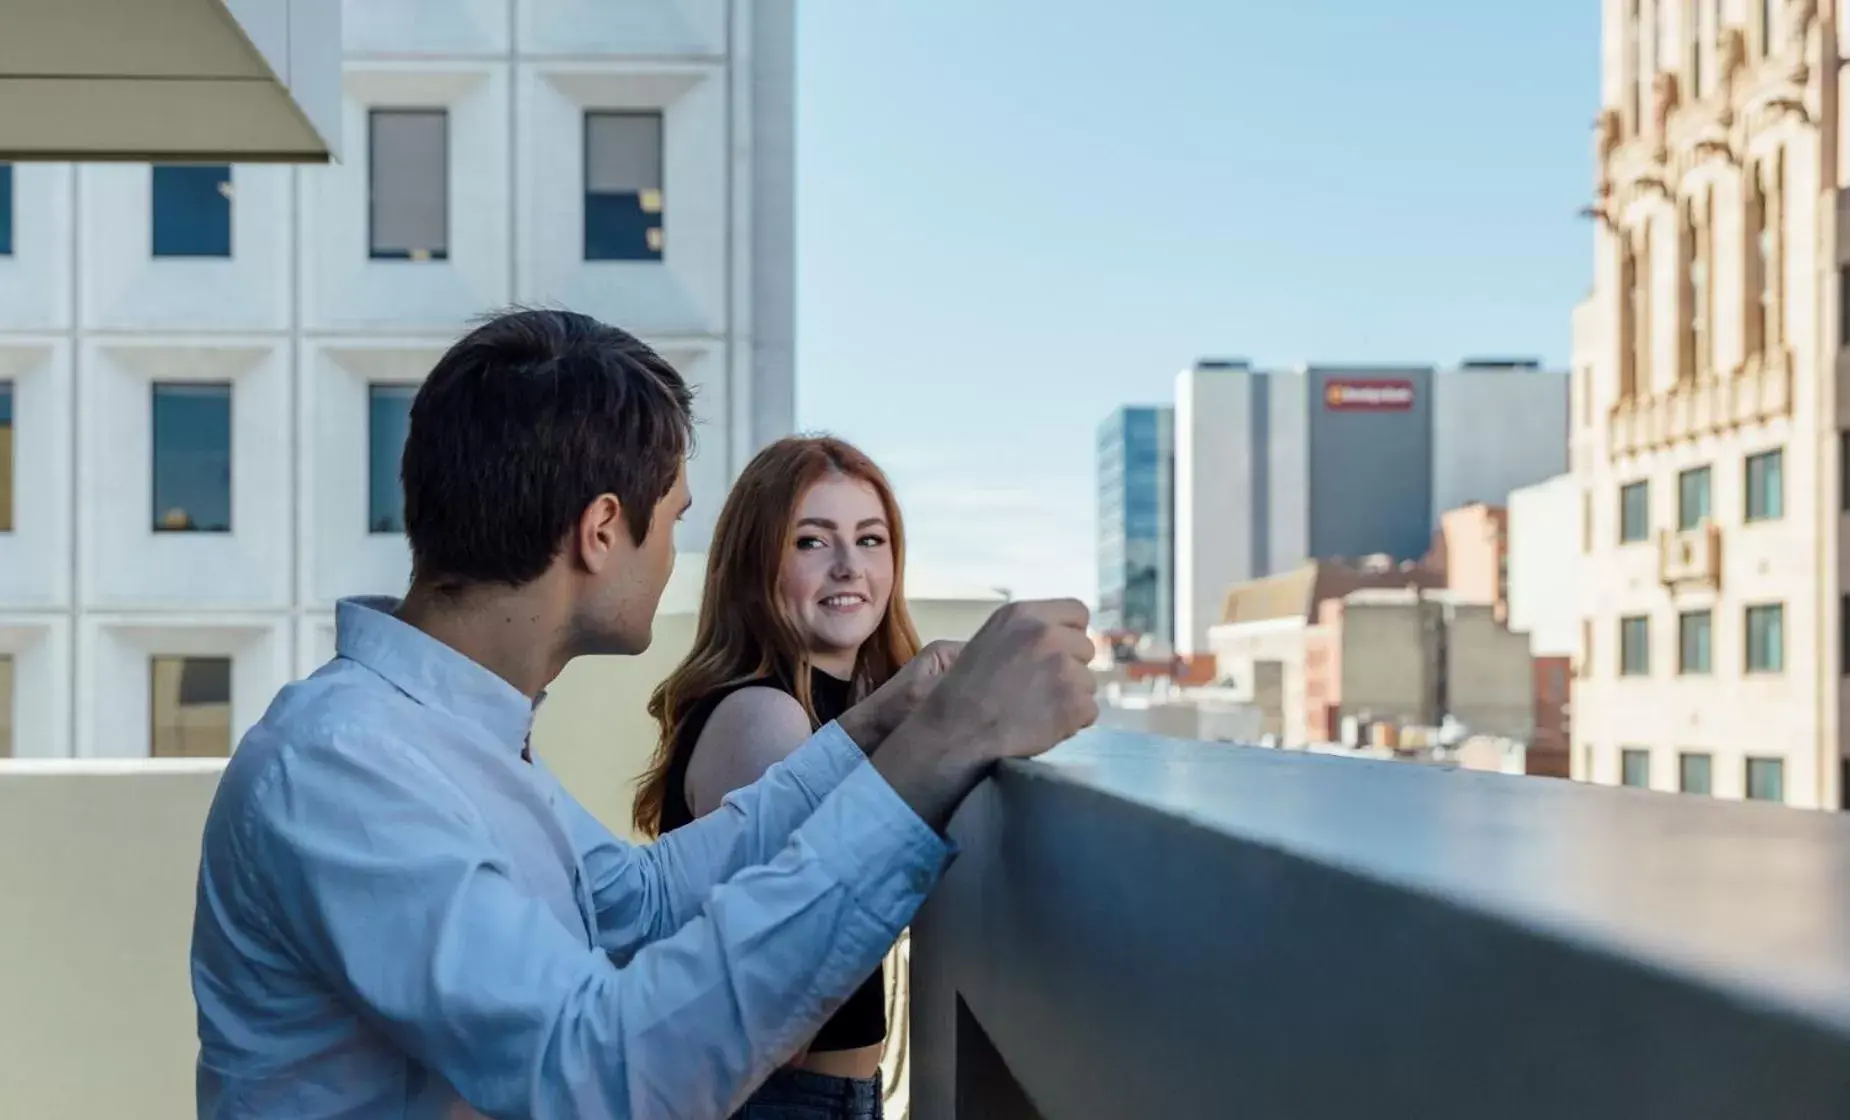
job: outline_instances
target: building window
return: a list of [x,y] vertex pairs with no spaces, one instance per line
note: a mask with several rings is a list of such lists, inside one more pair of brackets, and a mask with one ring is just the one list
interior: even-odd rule
[[416,386],[375,384],[369,387],[368,443],[369,447],[369,485],[368,532],[387,534],[404,532],[404,513],[400,466],[410,421],[410,410],[417,391]]
[[1649,363],[1648,295],[1649,231],[1648,226],[1633,239],[1628,239],[1621,249],[1619,377],[1619,400],[1630,401],[1637,397],[1641,386],[1648,377]]
[[1679,474],[1678,503],[1678,528],[1682,531],[1688,531],[1696,528],[1710,516],[1711,484],[1711,469],[1705,466],[1684,471]]
[[1746,671],[1750,673],[1779,673],[1783,671],[1783,604],[1749,606],[1746,610]]
[[1712,791],[1711,771],[1712,767],[1712,757],[1706,753],[1686,752],[1679,755],[1679,791],[1690,794],[1710,795]]
[[1760,54],[1764,56],[1773,54],[1773,16],[1774,0],[1753,0],[1757,9],[1756,21],[1757,45]]
[[1850,264],[1839,267],[1839,334],[1838,345],[1840,349],[1850,346]]
[[1767,346],[1768,258],[1770,251],[1767,205],[1768,201],[1761,170],[1757,165],[1747,170],[1746,231],[1746,274],[1743,279],[1746,296],[1743,353],[1749,356],[1764,355]]
[[1582,509],[1581,540],[1583,554],[1592,552],[1595,526],[1593,494],[1589,491],[1582,491]]
[[9,655],[0,654],[0,759],[14,757],[13,730],[14,725],[15,671],[13,658]]
[[1621,676],[1643,676],[1649,674],[1649,620],[1647,616],[1624,617],[1620,621],[1620,666],[1619,671]]
[[1746,476],[1745,519],[1750,522],[1780,519],[1783,515],[1783,451],[1777,449],[1748,457],[1746,461]]
[[1746,763],[1746,799],[1783,803],[1783,759],[1749,758]]
[[1646,749],[1623,749],[1621,753],[1621,781],[1624,786],[1649,789],[1651,784],[1650,767],[1650,752]]
[[14,531],[14,384],[9,381],[0,381],[0,534]]
[[371,258],[422,261],[447,259],[449,226],[449,115],[445,109],[373,109],[369,114],[369,245]]
[[8,163],[0,163],[0,257],[10,256],[14,253],[13,240],[14,214],[13,166]]
[[1839,431],[1840,511],[1850,512],[1850,431]]
[[1595,638],[1595,629],[1592,619],[1583,619],[1581,625],[1581,636],[1579,674],[1583,679],[1592,676]]
[[1710,322],[1711,228],[1710,196],[1705,192],[1701,197],[1687,200],[1684,205],[1679,231],[1680,297],[1683,305],[1680,320],[1682,327],[1679,340],[1679,379],[1691,383],[1711,372]]
[[1712,616],[1709,610],[1683,612],[1679,617],[1679,673],[1687,675],[1707,674],[1711,672],[1711,650]]
[[1649,495],[1648,482],[1640,481],[1623,486],[1620,491],[1620,543],[1639,543],[1649,538]]
[[231,456],[231,388],[230,384],[156,383],[152,388],[153,501],[152,526],[157,531],[230,532],[231,526],[232,461]]
[[1630,66],[1626,87],[1628,124],[1634,133],[1643,131],[1643,97],[1642,88],[1648,72],[1644,54],[1641,5],[1639,0],[1631,0],[1629,18],[1626,24],[1626,32],[1629,38],[1627,55]]
[[231,752],[230,717],[232,661],[225,657],[157,656],[150,658],[150,756],[156,758],[226,758]]
[[1706,96],[1706,75],[1704,65],[1704,38],[1701,20],[1701,11],[1703,0],[1686,0],[1686,38],[1688,53],[1688,72],[1689,86],[1694,98],[1700,99]]
[[232,256],[231,206],[232,202],[232,169],[225,165],[156,165],[151,168],[151,250],[154,257],[189,257],[222,258]]
[[663,244],[663,117],[661,113],[613,112],[586,112],[584,119],[584,254],[585,260],[661,260]]

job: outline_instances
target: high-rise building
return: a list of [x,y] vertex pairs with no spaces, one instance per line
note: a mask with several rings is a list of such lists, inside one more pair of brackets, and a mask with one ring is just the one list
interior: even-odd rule
[[1566,462],[1567,376],[1529,361],[1468,361],[1459,368],[1316,366],[1277,372],[1257,370],[1239,361],[1203,361],[1178,375],[1176,398],[1176,645],[1183,654],[1207,652],[1207,630],[1217,622],[1227,588],[1262,576],[1292,570],[1309,560],[1384,555],[1404,561],[1424,556],[1445,510],[1475,503],[1502,505],[1511,489],[1561,473]]
[[1850,445],[1841,390],[1850,299],[1839,84],[1844,27],[1824,4],[1758,0],[1672,4],[1659,0],[1607,0],[1593,221],[1594,290],[1575,315],[1573,477],[1578,486],[1579,628],[1572,731],[1574,776],[1584,780],[1819,808],[1844,805],[1846,654],[1845,510],[1850,508]]
[[699,452],[689,463],[695,502],[681,546],[700,550],[733,475],[757,448],[793,425],[794,2],[685,0],[610,5],[561,0],[375,0],[345,5],[341,162],[331,166],[66,164],[0,166],[0,544],[0,698],[15,755],[221,754],[281,685],[330,655],[333,601],[348,594],[401,592],[409,574],[396,474],[410,397],[431,365],[474,317],[513,303],[570,307],[635,331],[698,385]]
[[1096,625],[1101,629],[1157,638],[1166,645],[1172,643],[1174,474],[1173,409],[1162,405],[1118,408],[1099,428],[1097,445],[1098,499],[1098,609]]

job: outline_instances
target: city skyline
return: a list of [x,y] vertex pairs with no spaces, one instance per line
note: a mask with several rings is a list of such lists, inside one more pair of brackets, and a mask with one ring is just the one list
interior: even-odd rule
[[[1169,403],[1174,375],[1201,357],[1243,357],[1261,366],[1379,362],[1449,365],[1474,356],[1515,354],[1566,367],[1571,311],[1588,286],[1591,225],[1575,215],[1590,197],[1599,36],[1597,12],[1573,5],[1484,6],[1456,0],[1374,11],[1341,4],[1231,5],[1167,0],[1131,19],[1100,0],[1025,0],[1004,17],[969,0],[923,8],[878,5],[798,15],[798,424],[858,441],[890,471],[908,515],[915,563],[938,574],[1034,594],[1094,595],[1094,428],[1118,405]],[[943,53],[958,56],[959,81],[942,82]],[[1515,77],[1544,70],[1547,84]]]

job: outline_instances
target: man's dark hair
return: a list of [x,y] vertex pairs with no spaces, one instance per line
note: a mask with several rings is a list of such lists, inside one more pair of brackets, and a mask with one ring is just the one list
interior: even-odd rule
[[606,492],[616,497],[633,540],[640,545],[648,533],[655,506],[671,489],[692,443],[692,393],[681,376],[652,349],[628,333],[584,315],[556,310],[517,310],[497,315],[470,332],[441,357],[414,399],[401,467],[405,521],[415,576],[439,586],[490,583],[521,586],[544,574],[589,503]]

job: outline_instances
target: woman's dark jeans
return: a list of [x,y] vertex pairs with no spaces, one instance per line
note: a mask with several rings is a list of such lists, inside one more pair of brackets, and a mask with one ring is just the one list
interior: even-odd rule
[[882,1120],[882,1084],[879,1076],[865,1079],[841,1078],[787,1068],[774,1073],[748,1100],[733,1120]]

